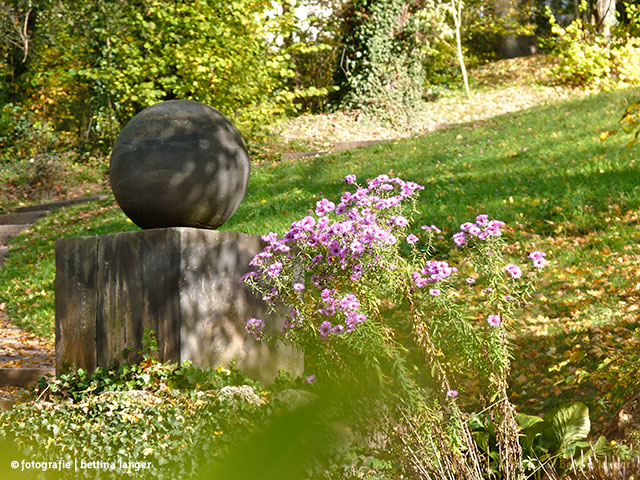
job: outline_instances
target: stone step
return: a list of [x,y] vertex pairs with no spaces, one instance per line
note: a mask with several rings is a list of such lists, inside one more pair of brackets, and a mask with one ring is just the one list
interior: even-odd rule
[[12,234],[0,234],[0,246],[7,246],[9,241],[14,235]]
[[11,409],[15,404],[15,400],[8,399],[4,398],[0,398],[0,411],[6,411]]
[[0,368],[0,387],[10,386],[25,387],[35,384],[41,377],[48,375],[55,376],[55,369],[51,368]]
[[33,223],[40,218],[48,214],[50,210],[35,210],[35,211],[19,213],[6,214],[0,215],[0,225],[32,224]]
[[24,213],[36,211],[41,210],[51,210],[84,203],[101,200],[108,198],[108,195],[103,194],[89,197],[85,197],[69,200],[44,204],[23,207],[16,209],[16,213]]
[[4,246],[0,246],[0,264],[3,262],[9,249],[8,247]]
[[4,225],[0,225],[0,235],[15,235],[29,228],[32,224],[21,224],[17,225],[13,224],[6,224]]

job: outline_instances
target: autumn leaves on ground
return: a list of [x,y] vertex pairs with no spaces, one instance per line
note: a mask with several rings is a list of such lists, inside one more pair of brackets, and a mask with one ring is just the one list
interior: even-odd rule
[[[503,62],[495,66],[499,73],[480,72],[489,85],[499,77],[506,83],[493,89],[484,86],[471,101],[446,98],[433,102],[419,125],[393,129],[339,116],[306,117],[273,128],[281,133],[280,140],[263,148],[260,165],[253,169],[249,191],[241,207],[225,229],[253,233],[283,230],[322,197],[337,199],[343,193],[342,177],[352,173],[363,179],[385,173],[421,183],[426,187],[421,197],[419,222],[438,225],[448,239],[461,223],[479,213],[487,213],[508,223],[507,235],[515,256],[534,249],[548,252],[549,267],[542,273],[542,285],[523,309],[513,332],[514,356],[511,379],[511,396],[520,411],[541,416],[547,409],[565,401],[582,401],[590,407],[593,431],[602,431],[616,412],[638,389],[637,373],[633,366],[640,361],[640,179],[637,162],[638,148],[623,148],[628,140],[620,134],[602,142],[599,133],[613,128],[626,103],[640,94],[633,90],[587,96],[582,92],[547,89],[516,75],[527,70]],[[52,338],[53,330],[54,241],[62,236],[95,235],[133,228],[111,200],[59,211],[40,221],[33,229],[16,237],[10,254],[0,272],[0,302],[14,322],[25,329]],[[333,155],[281,162],[278,155],[284,151],[325,147],[338,139],[387,138],[401,134],[407,139]],[[426,124],[432,120],[439,130],[424,134]],[[455,257],[455,251],[442,254]]]

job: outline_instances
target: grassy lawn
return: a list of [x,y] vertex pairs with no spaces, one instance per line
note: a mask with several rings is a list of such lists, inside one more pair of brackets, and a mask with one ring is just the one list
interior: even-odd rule
[[[516,327],[512,392],[516,405],[527,413],[537,414],[561,401],[583,401],[591,408],[596,429],[634,389],[633,377],[624,360],[637,353],[640,340],[634,330],[640,326],[640,169],[636,161],[638,148],[625,149],[627,139],[617,135],[601,143],[598,132],[612,128],[627,100],[639,96],[640,89],[598,95],[509,114],[408,139],[322,157],[261,165],[253,169],[247,196],[234,217],[224,226],[225,230],[261,234],[271,231],[281,233],[295,220],[305,215],[323,196],[336,201],[344,190],[343,176],[354,173],[361,181],[384,173],[425,185],[421,196],[419,224],[437,224],[448,237],[462,223],[482,213],[507,222],[510,248],[519,253],[540,249],[548,253],[549,267],[544,271],[542,286]],[[53,335],[54,242],[65,236],[100,234],[135,229],[111,200],[101,202],[56,212],[13,240],[13,248],[0,272],[0,301],[16,324],[49,338]],[[455,249],[440,255],[456,257]],[[605,365],[619,367],[613,371]]]

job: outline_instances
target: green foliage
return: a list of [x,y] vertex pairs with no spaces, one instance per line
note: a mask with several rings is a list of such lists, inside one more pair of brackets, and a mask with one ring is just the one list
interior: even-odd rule
[[[229,446],[239,441],[274,410],[269,404],[271,396],[255,382],[246,378],[234,369],[200,369],[190,365],[160,364],[149,358],[139,364],[99,368],[90,374],[82,370],[47,381],[42,380],[34,394],[38,396],[38,401],[21,404],[0,415],[0,437],[11,439],[20,449],[21,457],[41,461],[92,461],[115,462],[115,468],[110,474],[135,478],[195,478],[216,461]],[[77,470],[73,478],[102,478],[105,468]],[[147,463],[140,470],[126,462]]]
[[[636,100],[628,105],[618,122],[620,128],[624,133],[634,135],[627,145],[627,148],[633,146],[637,141],[640,134],[640,101]],[[617,133],[618,129],[607,131],[601,133],[600,138],[604,142],[608,137]]]
[[[242,0],[229,3],[213,0],[199,0],[194,2],[170,4],[159,0],[138,5],[117,1],[108,12],[103,2],[93,3],[84,12],[87,23],[92,27],[89,32],[90,58],[88,63],[72,74],[90,86],[98,112],[104,112],[104,123],[109,120],[108,115],[114,115],[117,125],[121,125],[138,111],[159,101],[173,98],[194,99],[213,106],[243,125],[254,125],[273,116],[292,111],[295,94],[286,88],[288,79],[294,76],[288,54],[268,45],[264,13],[271,3],[263,0]],[[271,27],[278,34],[278,23]]]
[[[541,478],[545,469],[560,472],[582,466],[589,457],[602,459],[614,452],[607,439],[601,436],[594,442],[586,441],[590,430],[589,410],[583,403],[564,404],[545,413],[544,418],[519,413],[515,417],[520,429],[519,439],[523,452],[523,463],[530,476],[537,479]],[[491,471],[496,472],[500,470],[495,422],[489,415],[481,413],[472,415],[470,422],[473,438],[491,460]]]
[[[12,22],[0,22],[0,28],[10,41],[0,43],[0,82],[9,102],[18,105],[28,114],[32,123],[36,121],[63,135],[75,147],[99,149],[106,154],[120,129],[135,113],[159,101],[177,98],[198,100],[214,107],[233,119],[246,134],[259,135],[262,124],[285,114],[293,114],[301,108],[319,104],[332,87],[326,63],[336,56],[324,42],[329,41],[327,34],[313,39],[303,35],[295,19],[293,6],[280,15],[268,16],[275,4],[268,0],[197,0],[189,2],[98,0],[82,1],[73,0],[66,2],[42,2],[9,8]],[[10,39],[14,26],[27,16],[29,20],[26,36],[29,42],[28,56],[19,56],[19,42]],[[20,142],[46,150],[48,145],[37,131],[30,130]],[[21,156],[29,155],[28,151],[17,150]],[[277,46],[277,40],[283,38],[285,43]],[[303,65],[309,59],[315,66]]]
[[346,108],[362,110],[365,114],[389,121],[395,116],[409,116],[420,104],[423,87],[423,79],[421,53],[417,43],[417,18],[409,4],[403,0],[384,0],[373,2],[366,0],[353,0],[341,14],[344,20],[343,31],[343,39],[344,51],[341,59],[339,76],[342,80],[339,93],[341,105]]
[[556,81],[565,84],[603,89],[622,88],[637,85],[640,81],[640,39],[632,33],[637,29],[638,9],[627,4],[628,14],[631,20],[629,24],[621,24],[612,33],[612,37],[606,37],[598,32],[595,26],[578,18],[565,27],[560,26],[548,7],[546,12],[549,18],[552,36],[541,42],[555,58],[557,63],[551,70]]

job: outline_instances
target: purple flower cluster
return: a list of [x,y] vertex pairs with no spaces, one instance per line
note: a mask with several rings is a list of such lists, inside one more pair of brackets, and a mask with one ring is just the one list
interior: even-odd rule
[[504,268],[504,271],[508,272],[512,277],[512,278],[517,279],[521,277],[522,276],[522,272],[520,268],[517,265],[509,263],[511,264],[507,264]]
[[534,267],[539,268],[539,269],[544,268],[547,264],[547,262],[545,258],[546,254],[546,253],[539,251],[534,251],[528,256],[533,262]]
[[475,223],[469,222],[463,223],[460,227],[461,231],[453,235],[454,243],[458,246],[465,245],[471,236],[481,240],[485,240],[491,237],[497,237],[502,234],[501,227],[506,226],[504,222],[497,220],[489,220],[488,215],[481,214],[476,217]]
[[335,289],[323,289],[321,293],[321,308],[316,312],[323,316],[328,317],[334,316],[339,312],[341,317],[345,317],[344,324],[340,323],[334,325],[328,320],[323,321],[320,326],[319,331],[322,338],[326,338],[330,334],[350,333],[354,330],[356,326],[366,320],[366,315],[358,312],[360,307],[360,303],[356,295],[352,293],[348,293],[338,300],[333,296],[337,293]]
[[245,328],[246,332],[252,335],[257,342],[261,339],[264,332],[265,325],[263,321],[259,319],[255,318],[250,318],[247,322]]
[[420,272],[413,272],[412,278],[417,287],[424,288],[427,284],[442,281],[458,271],[458,269],[449,265],[446,261],[441,261],[429,260]]
[[[391,215],[384,224],[379,217],[380,212],[399,205],[402,200],[411,196],[424,187],[417,184],[382,175],[369,181],[367,188],[358,188],[355,193],[346,192],[338,205],[326,199],[322,199],[316,203],[316,214],[318,219],[308,216],[292,224],[290,229],[281,240],[273,233],[262,237],[268,244],[263,251],[252,260],[251,265],[259,267],[266,263],[270,265],[261,272],[272,278],[279,276],[283,264],[273,258],[277,253],[288,253],[293,244],[314,248],[319,247],[320,253],[314,259],[314,264],[323,261],[336,262],[343,268],[367,254],[371,254],[376,248],[397,243],[398,239],[392,231],[398,227],[405,227],[409,221],[401,215]],[[332,222],[327,215],[333,211],[339,219]],[[345,180],[348,184],[355,182],[355,176],[348,176]],[[406,239],[411,243],[415,238],[410,236]],[[401,191],[395,195],[391,192],[397,189]]]
[[[351,282],[359,281],[364,269],[379,264],[379,250],[398,243],[398,230],[408,226],[409,221],[395,210],[388,211],[424,188],[416,183],[381,175],[367,182],[367,187],[357,187],[355,192],[345,192],[337,205],[325,198],[316,203],[315,216],[310,215],[292,223],[288,232],[280,239],[274,232],[261,237],[267,244],[263,251],[254,257],[250,263],[258,271],[244,277],[255,281],[262,280],[271,285],[280,277],[282,272],[294,257],[292,251],[293,247],[311,254],[305,267],[307,271],[317,270],[311,277],[312,284],[322,292],[318,312],[324,316],[334,316],[339,310],[346,319],[344,324],[333,325],[326,320],[320,324],[320,333],[324,338],[330,333],[350,332],[367,317],[357,313],[360,304],[354,294],[348,294],[338,301],[334,298],[335,292],[325,288],[332,283],[332,272],[349,269]],[[272,302],[280,292],[273,287],[263,298]],[[293,291],[309,290],[303,283],[296,282],[293,286]],[[348,175],[344,180],[348,185],[356,182],[356,175]],[[405,240],[412,244],[419,240],[415,235],[407,235]],[[335,220],[329,217],[333,213]]]

